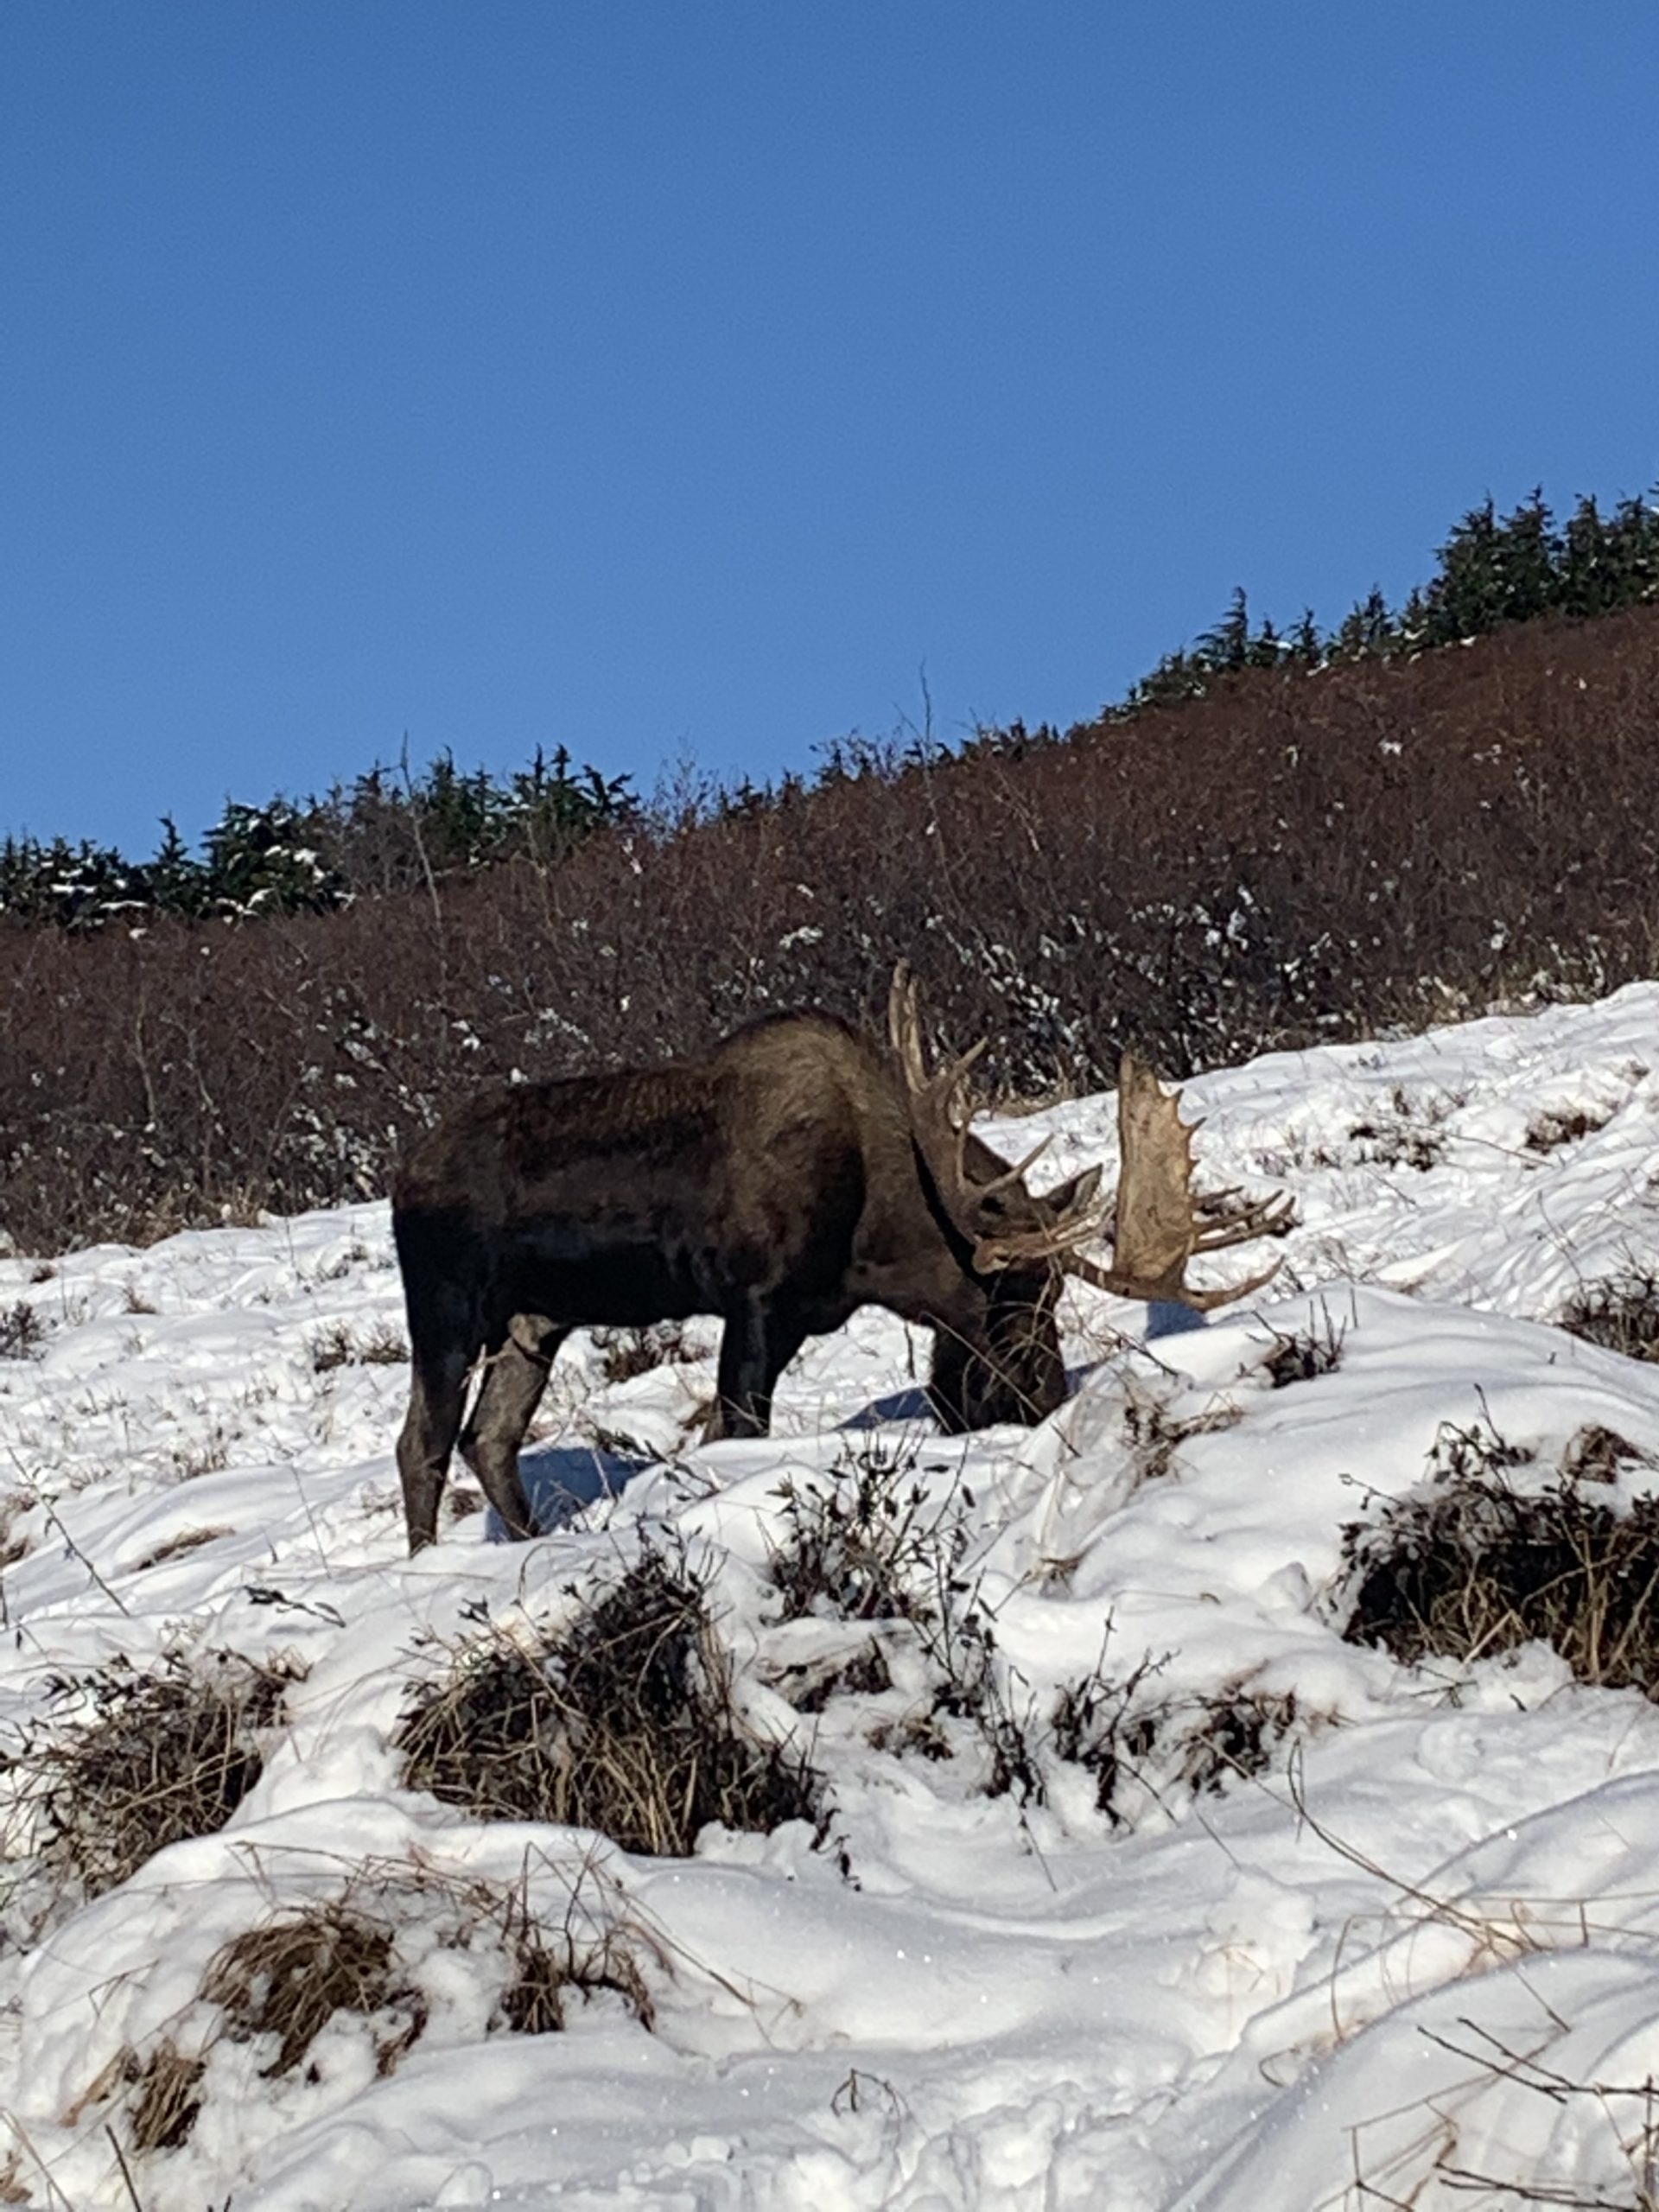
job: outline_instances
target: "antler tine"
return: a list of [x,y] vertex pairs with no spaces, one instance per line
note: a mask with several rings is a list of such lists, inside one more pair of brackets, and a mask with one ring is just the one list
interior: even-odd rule
[[895,967],[889,995],[888,1029],[891,1046],[899,1060],[909,1088],[914,1092],[925,1087],[926,1077],[920,1039],[917,984],[907,963],[900,962]]
[[981,1195],[999,1192],[1023,1180],[1025,1173],[1049,1148],[1053,1141],[1053,1134],[1043,1137],[1027,1154],[1002,1174],[976,1186]]
[[1271,1282],[1280,1272],[1282,1262],[1275,1260],[1268,1268],[1239,1283],[1203,1291],[1184,1288],[1181,1295],[1183,1302],[1200,1311],[1207,1312],[1245,1299]]
[[1071,1250],[1058,1255],[1064,1271],[1112,1295],[1142,1300],[1158,1300],[1183,1304],[1200,1311],[1210,1311],[1246,1298],[1274,1280],[1283,1263],[1276,1259],[1270,1267],[1239,1283],[1201,1291],[1182,1282],[1173,1287],[1148,1285],[1143,1277],[1116,1269],[1103,1268]]
[[965,1114],[959,1123],[955,1111],[963,1078],[986,1050],[988,1040],[982,1038],[946,1067],[928,1076],[921,1032],[918,986],[906,963],[896,965],[889,997],[889,1037],[912,1096],[943,1108],[952,1126],[966,1126]]
[[1281,1192],[1223,1211],[1216,1204],[1217,1199],[1231,1194],[1216,1193],[1199,1199],[1195,1211],[1202,1217],[1194,1242],[1194,1253],[1210,1253],[1262,1237],[1284,1235],[1294,1224],[1294,1200],[1289,1193]]

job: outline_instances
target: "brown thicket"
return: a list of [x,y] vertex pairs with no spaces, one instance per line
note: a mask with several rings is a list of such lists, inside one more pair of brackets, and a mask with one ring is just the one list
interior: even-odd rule
[[1652,971],[1659,915],[1659,608],[1639,608],[1584,624],[1541,620],[1411,659],[1240,673],[1198,700],[1042,739],[993,732],[957,758],[881,767],[720,810],[604,834],[556,866],[512,865],[327,915],[88,935],[16,931],[0,938],[0,1224],[19,1249],[37,1250],[376,1193],[398,1141],[480,1078],[647,1061],[697,1048],[750,1014],[802,1003],[874,1020],[895,958],[909,958],[948,1037],[992,1036],[988,1076],[1007,1095],[1103,1086],[1131,1043],[1174,1076],[1263,1049],[1453,1016],[1522,993],[1580,996]]

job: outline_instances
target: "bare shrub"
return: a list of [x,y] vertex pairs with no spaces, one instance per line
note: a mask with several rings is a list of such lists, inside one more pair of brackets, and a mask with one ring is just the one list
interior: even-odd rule
[[1659,1361],[1659,1274],[1650,1268],[1633,1264],[1612,1276],[1580,1287],[1560,1313],[1559,1325],[1585,1340],[1637,1360]]
[[[910,958],[948,1034],[993,1037],[985,1073],[1003,1096],[1107,1088],[1129,1041],[1175,1077],[1262,1049],[1357,1035],[1516,999],[1592,995],[1654,970],[1652,884],[1659,860],[1659,609],[1642,607],[1582,624],[1517,624],[1462,652],[1220,678],[1200,700],[1054,733],[987,732],[961,757],[850,756],[819,784],[724,804],[713,793],[594,839],[552,868],[523,860],[429,889],[362,899],[337,912],[237,924],[158,923],[145,934],[6,931],[21,953],[0,964],[0,1163],[10,1233],[22,1250],[58,1250],[95,1236],[135,1239],[264,1206],[287,1212],[375,1193],[394,1153],[461,1084],[652,1061],[702,1048],[741,1020],[792,1004],[868,1016],[898,957]],[[1382,1137],[1427,1159],[1434,1133]]]
[[12,1844],[35,1852],[40,1870],[55,1887],[87,1897],[118,1885],[168,1844],[219,1829],[259,1778],[264,1763],[259,1739],[276,1723],[292,1672],[223,1651],[204,1663],[172,1654],[157,1674],[143,1673],[119,1659],[92,1675],[59,1685],[63,1695],[79,1694],[92,1705],[92,1719],[71,1728],[37,1728],[9,1763],[13,1785],[13,1820],[23,1827]]
[[[898,1719],[879,1723],[870,1739],[876,1746],[944,1758],[962,1746],[950,1723],[965,1723],[966,1739],[986,1761],[985,1794],[1018,1793],[1023,1802],[1040,1796],[1041,1785],[1029,1715],[1020,1707],[1014,1685],[997,1663],[995,1624],[977,1580],[967,1568],[974,1496],[958,1481],[936,1503],[917,1475],[917,1450],[873,1440],[849,1446],[823,1481],[779,1486],[785,1534],[773,1547],[769,1573],[784,1601],[783,1617],[897,1624],[925,1662],[931,1681],[925,1704]],[[839,1669],[809,1686],[798,1702],[802,1711],[820,1711],[834,1694],[879,1692],[892,1680],[887,1652],[874,1640],[859,1647]]]
[[785,1746],[760,1743],[744,1729],[734,1705],[728,1662],[715,1640],[704,1585],[686,1564],[648,1547],[617,1583],[560,1636],[519,1640],[499,1630],[457,1653],[447,1680],[419,1689],[397,1733],[410,1783],[486,1818],[545,1821],[597,1830],[626,1850],[665,1856],[687,1856],[709,1822],[764,1833],[790,1819],[815,1819],[820,1784],[803,1758]]
[[819,1613],[849,1620],[936,1618],[959,1569],[968,1540],[971,1494],[957,1487],[940,1503],[931,1503],[926,1484],[917,1476],[917,1449],[871,1440],[848,1444],[823,1479],[805,1484],[788,1476],[777,1488],[783,1535],[772,1546],[768,1573],[782,1599],[784,1619]]
[[1320,1301],[1317,1319],[1311,1313],[1306,1326],[1286,1333],[1268,1325],[1275,1344],[1262,1365],[1274,1389],[1315,1379],[1338,1370],[1350,1324],[1334,1319],[1325,1300]]
[[333,1323],[313,1337],[308,1348],[314,1373],[330,1372],[349,1364],[407,1364],[410,1356],[408,1344],[399,1332],[386,1323],[360,1333],[342,1322]]
[[1096,1806],[1117,1827],[1133,1825],[1136,1795],[1171,1813],[1198,1795],[1219,1793],[1232,1780],[1255,1777],[1270,1768],[1282,1744],[1300,1733],[1298,1704],[1294,1692],[1275,1693],[1238,1681],[1213,1693],[1150,1694],[1147,1689],[1168,1662],[1147,1656],[1120,1679],[1100,1669],[1061,1690],[1050,1719],[1050,1737],[1056,1756],[1084,1770],[1095,1777]]
[[39,1357],[47,1335],[46,1325],[35,1308],[28,1301],[19,1300],[8,1309],[0,1309],[0,1358],[21,1360]]
[[1351,1642],[1379,1644],[1406,1665],[1440,1656],[1470,1662],[1536,1638],[1548,1642],[1582,1681],[1659,1695],[1659,1499],[1639,1497],[1626,1513],[1585,1494],[1581,1483],[1565,1476],[1541,1491],[1520,1492],[1507,1478],[1522,1457],[1484,1425],[1470,1430],[1446,1428],[1431,1455],[1425,1489],[1389,1504],[1376,1522],[1354,1524],[1343,1532],[1344,1636]]
[[1224,1432],[1243,1419],[1242,1408],[1223,1399],[1191,1416],[1175,1417],[1160,1400],[1132,1390],[1126,1399],[1123,1413],[1123,1431],[1135,1459],[1136,1484],[1166,1478],[1174,1468],[1180,1446],[1196,1436]]
[[601,1373],[607,1386],[620,1383],[668,1363],[692,1363],[703,1355],[687,1338],[685,1323],[667,1321],[639,1327],[598,1328],[592,1332],[592,1341],[601,1355]]

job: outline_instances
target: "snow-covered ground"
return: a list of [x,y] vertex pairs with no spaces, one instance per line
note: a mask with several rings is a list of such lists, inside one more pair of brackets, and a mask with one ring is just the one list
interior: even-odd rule
[[[1644,2086],[1659,2070],[1659,1712],[1637,1694],[1581,1688],[1545,1648],[1415,1671],[1341,1639],[1341,1530],[1421,1483],[1443,1428],[1496,1433],[1534,1456],[1513,1479],[1548,1484],[1587,1427],[1626,1440],[1615,1497],[1659,1484],[1659,1373],[1551,1325],[1575,1287],[1659,1259],[1659,984],[1591,1007],[1491,1020],[1409,1040],[1270,1058],[1195,1083],[1202,1173],[1294,1192],[1300,1217],[1272,1292],[1199,1330],[1136,1344],[1147,1315],[1077,1287],[1065,1305],[1075,1394],[1042,1428],[939,1439],[915,1396],[922,1347],[880,1313],[809,1347],[785,1380],[773,1440],[698,1448],[686,1436],[713,1363],[672,1363],[608,1387],[585,1338],[565,1351],[525,1471],[559,1531],[528,1547],[498,1543],[475,1513],[409,1563],[391,1459],[407,1369],[384,1357],[404,1323],[384,1206],[0,1266],[0,1317],[26,1301],[44,1330],[33,1357],[0,1360],[0,1497],[10,1495],[0,1644],[0,1749],[84,1726],[94,1670],[238,1651],[295,1675],[258,1782],[221,1832],[173,1846],[90,1904],[42,1896],[14,1768],[0,1965],[0,2202],[170,2212],[384,2212],[479,2206],[1147,2212],[1516,2202],[1643,2204]],[[614,1577],[645,1526],[677,1530],[707,1576],[741,1706],[762,1734],[793,1733],[828,1782],[824,1837],[799,1821],[764,1838],[708,1828],[689,1859],[632,1858],[588,1833],[473,1819],[406,1785],[391,1735],[417,1684],[490,1623],[560,1622]],[[994,1631],[1006,1709],[1024,1718],[1044,1787],[994,1796],[967,1734],[932,1758],[903,1726],[916,1676],[800,1713],[783,1693],[832,1620],[784,1623],[770,1574],[787,1478],[800,1492],[873,1450],[897,1456],[969,1539],[962,1580]],[[302,2065],[274,2073],[272,2040],[218,2035],[202,1975],[226,1942],[296,1906],[347,1893],[377,1900],[424,2012],[419,2038],[389,2057],[385,2024],[338,2012]],[[548,1923],[620,1927],[655,2007],[649,2029],[611,1992],[571,2000],[561,2034],[493,2029],[490,1961],[461,1933],[470,1884],[514,1889]],[[1261,1770],[1195,1790],[1175,1726],[1129,1764],[1109,1816],[1047,1730],[1058,1691],[1096,1670],[1122,1684],[1148,1660],[1133,1695],[1170,1715],[1243,1699],[1282,1721]],[[196,2123],[179,2149],[124,2149],[145,2064],[163,2046],[206,2057]],[[1110,1099],[1052,1111],[1053,1176],[1115,1149]],[[1332,1371],[1276,1389],[1265,1363],[1285,1337],[1341,1339]]]

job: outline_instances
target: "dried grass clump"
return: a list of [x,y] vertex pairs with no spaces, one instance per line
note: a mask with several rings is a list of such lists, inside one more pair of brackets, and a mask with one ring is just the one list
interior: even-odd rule
[[25,1557],[32,1547],[28,1535],[16,1533],[16,1523],[38,1503],[34,1496],[27,1490],[18,1490],[0,1495],[0,1572]]
[[1136,1484],[1163,1480],[1173,1471],[1181,1446],[1197,1436],[1225,1432],[1243,1419],[1243,1408],[1224,1399],[1217,1399],[1197,1414],[1179,1419],[1173,1415],[1162,1401],[1130,1391],[1123,1408],[1123,1433],[1134,1456]]
[[1135,1794],[1169,1812],[1201,1794],[1218,1794],[1230,1782],[1258,1775],[1269,1769],[1282,1744],[1300,1732],[1299,1706],[1294,1692],[1274,1693],[1237,1681],[1214,1693],[1147,1697],[1143,1691],[1164,1662],[1147,1658],[1119,1681],[1097,1672],[1062,1690],[1052,1718],[1052,1739],[1057,1756],[1095,1776],[1096,1804],[1116,1827],[1132,1824]]
[[170,2041],[164,2041],[141,2063],[134,2053],[124,2053],[123,2075],[137,2092],[130,2105],[130,2147],[140,2152],[178,2148],[188,2140],[201,2109],[200,2083],[206,2063],[205,2057],[183,2055]]
[[393,1927],[356,1909],[343,1898],[305,1907],[241,1935],[225,1944],[211,1961],[201,1985],[201,1996],[221,2010],[226,2032],[237,2041],[275,2037],[276,2052],[260,2070],[262,2078],[281,2077],[296,2069],[334,2013],[345,2010],[369,2017],[388,2012],[393,2018],[376,2045],[378,2072],[386,2075],[417,2038],[427,2019],[426,2001],[393,1970]]
[[63,1694],[78,1692],[91,1700],[92,1721],[68,1731],[37,1730],[10,1762],[16,1817],[27,1821],[42,1872],[86,1897],[119,1885],[166,1845],[219,1829],[259,1778],[263,1765],[260,1737],[277,1722],[292,1671],[221,1651],[205,1662],[169,1654],[160,1674],[143,1674],[120,1660],[87,1678],[56,1686]]
[[480,1884],[474,1888],[501,1941],[510,1967],[499,2004],[502,2024],[515,2033],[535,2034],[563,2031],[566,2024],[566,1998],[573,1991],[585,1998],[604,1989],[620,1997],[634,2018],[649,2030],[655,2026],[655,2005],[639,1961],[646,1949],[662,1964],[662,1954],[635,1923],[613,1919],[594,1929],[578,1930],[571,1916],[555,1929],[536,1920],[524,1890],[489,1891]]
[[1441,1126],[1462,1100],[1451,1095],[1414,1099],[1398,1084],[1391,1093],[1389,1111],[1351,1126],[1348,1137],[1357,1145],[1355,1159],[1360,1162],[1427,1173],[1441,1163],[1446,1154],[1448,1136]]
[[1649,1362],[1659,1360],[1659,1274],[1650,1268],[1633,1265],[1610,1277],[1580,1287],[1560,1313],[1559,1325],[1582,1339],[1631,1357]]
[[448,1680],[421,1691],[397,1732],[410,1783],[487,1818],[536,1820],[597,1830],[626,1849],[654,1855],[686,1856],[708,1823],[764,1833],[791,1819],[815,1819],[821,1784],[798,1753],[756,1740],[744,1730],[734,1707],[729,1666],[714,1636],[704,1585],[685,1565],[649,1548],[605,1595],[561,1636],[524,1643],[499,1630],[459,1654]]
[[1523,1456],[1484,1428],[1445,1431],[1430,1458],[1428,1487],[1389,1505],[1377,1522],[1351,1526],[1343,1533],[1350,1614],[1343,1632],[1350,1642],[1380,1644],[1406,1665],[1439,1657],[1472,1662],[1537,1638],[1549,1643],[1582,1681],[1659,1692],[1659,1498],[1639,1497],[1626,1513],[1584,1493],[1585,1479],[1605,1484],[1608,1465],[1643,1456],[1628,1446],[1610,1462],[1605,1432],[1582,1433],[1567,1456],[1579,1479],[1566,1472],[1542,1491],[1519,1493],[1507,1476]]
[[408,1936],[420,1931],[411,1957],[428,1955],[435,1922],[442,1949],[490,1955],[499,1983],[490,2031],[535,2034],[563,2029],[569,1995],[612,1991],[645,2027],[654,2024],[654,2006],[640,1962],[642,1951],[662,1955],[636,1923],[579,1914],[580,1882],[560,1927],[541,1923],[531,1909],[526,1888],[449,1877],[428,1868],[364,1868],[337,1895],[285,1909],[219,1946],[204,1971],[198,1994],[207,2012],[193,2037],[170,2034],[146,2053],[124,2049],[78,2101],[76,2111],[126,2091],[128,2147],[139,2153],[177,2147],[188,2139],[200,2114],[207,2055],[219,2043],[264,2044],[257,2078],[275,2081],[310,2065],[316,2040],[339,2015],[353,2014],[368,2025],[378,2073],[388,2076],[427,2030],[431,2012],[420,1968],[404,1956]]
[[231,1527],[220,1525],[187,1528],[179,1531],[135,1562],[133,1571],[140,1573],[173,1561],[222,1538],[235,1534]]

